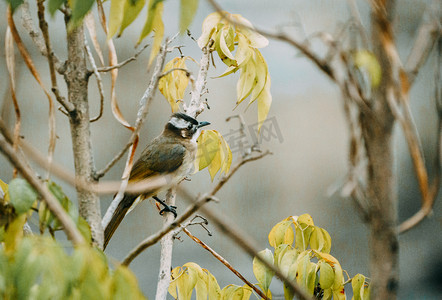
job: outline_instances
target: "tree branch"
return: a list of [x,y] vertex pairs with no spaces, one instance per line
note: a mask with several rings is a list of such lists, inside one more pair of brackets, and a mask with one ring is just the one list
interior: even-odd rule
[[[33,21],[31,15],[29,11],[29,3],[25,0],[24,3],[20,6],[22,14],[22,24],[30,36],[40,53],[44,56],[50,58],[47,51],[47,47],[45,45],[45,41],[38,31],[34,26]],[[55,68],[59,74],[64,74],[65,69],[64,65],[58,58],[54,53],[51,54],[52,58]]]
[[251,283],[239,272],[224,258],[215,251],[205,243],[203,242],[192,234],[191,233],[186,227],[182,227],[182,231],[194,241],[202,247],[208,251],[217,259],[222,263],[230,270],[247,285],[255,291],[261,298],[265,299],[269,299],[266,295],[253,284]]
[[[107,67],[97,68],[98,73],[99,72],[107,72],[111,71],[115,69],[118,69],[133,61],[137,59],[137,58],[142,52],[145,49],[150,45],[148,44],[146,44],[131,57],[115,65],[109,66]],[[95,70],[89,72],[94,73],[95,73]]]
[[86,243],[83,237],[76,227],[75,223],[73,221],[64,210],[60,203],[51,193],[46,185],[42,182],[38,178],[28,166],[26,165],[24,157],[18,157],[17,153],[2,135],[0,139],[0,151],[7,157],[10,162],[36,190],[40,194],[50,210],[57,218],[60,221],[67,236],[72,242],[75,245],[80,245]]
[[440,4],[435,1],[435,5],[429,6],[426,13],[431,14],[430,10],[435,10],[433,19],[427,22],[423,22],[418,29],[416,34],[414,43],[406,62],[404,67],[407,73],[408,77],[409,84],[412,85],[416,78],[420,69],[426,61],[434,46],[440,38],[442,29],[441,24],[439,19],[441,13]]
[[93,74],[95,75],[99,92],[100,96],[100,105],[99,114],[95,117],[90,120],[91,123],[96,121],[100,119],[101,118],[103,114],[104,102],[104,92],[102,80],[101,76],[99,73],[94,59],[88,44],[87,41],[86,36],[84,41],[85,45],[85,50],[89,61],[91,65],[93,70]]
[[45,13],[44,0],[38,0],[37,3],[38,9],[38,13],[39,25],[43,35],[45,46],[45,55],[47,58],[49,66],[50,76],[52,87],[51,89],[55,96],[57,100],[64,108],[68,112],[73,112],[74,108],[73,104],[67,101],[64,97],[60,95],[57,83],[57,80],[55,70],[55,62],[58,61],[52,48],[48,30],[48,25],[45,19]]

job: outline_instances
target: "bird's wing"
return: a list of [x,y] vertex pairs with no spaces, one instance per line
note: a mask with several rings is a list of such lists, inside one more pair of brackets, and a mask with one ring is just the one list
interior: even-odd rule
[[163,144],[159,147],[155,143],[151,143],[143,152],[140,158],[135,163],[132,169],[130,177],[130,181],[137,181],[145,179],[151,176],[172,172],[179,168],[183,163],[185,155],[186,149],[183,145],[177,144]]

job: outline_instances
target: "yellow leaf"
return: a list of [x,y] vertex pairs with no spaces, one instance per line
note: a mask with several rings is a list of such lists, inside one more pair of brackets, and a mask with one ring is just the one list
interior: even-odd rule
[[4,202],[9,202],[8,189],[8,185],[0,179],[0,199],[4,199],[6,201]]
[[219,151],[220,147],[220,144],[217,132],[212,130],[203,130],[200,135],[197,141],[198,148],[196,157],[195,162],[195,170],[201,170],[205,168],[210,165],[216,155]]
[[218,151],[212,161],[208,167],[208,170],[211,177],[212,182],[213,181],[215,176],[220,169],[221,167],[221,158],[220,151]]
[[243,100],[249,96],[254,86],[255,82],[256,71],[255,64],[253,60],[249,60],[249,61],[242,69],[241,67],[241,72],[240,77],[237,83],[237,100],[236,105],[240,104]]
[[237,22],[244,25],[245,27],[239,26],[238,27],[237,31],[242,33],[250,42],[251,47],[257,48],[261,48],[266,47],[269,43],[268,39],[263,36],[252,29],[248,29],[253,27],[252,23],[240,15],[238,14],[234,14],[233,13],[232,18],[236,19]]
[[109,18],[109,25],[108,34],[107,38],[109,39],[113,37],[122,23],[124,12],[124,8],[126,0],[111,0]]
[[218,133],[217,131],[220,142],[220,146],[221,164],[222,164],[221,168],[221,172],[224,172],[226,175],[230,169],[230,168],[232,161],[232,154],[231,150],[229,146],[223,137],[219,132]]
[[158,54],[164,34],[164,25],[162,19],[163,8],[164,6],[162,1],[154,0],[150,0],[148,6],[148,16],[138,41],[138,45],[147,35],[149,35],[153,30],[155,34],[154,38],[151,52],[148,64],[150,65],[157,54]]
[[265,85],[264,89],[261,93],[257,99],[258,107],[258,131],[260,130],[263,124],[266,119],[269,112],[272,101],[272,96],[270,92],[271,80],[269,75],[267,74],[266,84]]
[[310,226],[314,226],[313,218],[308,214],[304,214],[300,216],[296,220],[298,224],[304,223]]
[[221,299],[224,300],[240,300],[243,298],[244,292],[243,288],[240,286],[234,285],[233,284],[226,286],[221,292]]
[[191,23],[198,7],[198,0],[181,0],[180,9],[181,13],[180,18],[180,33],[183,34]]
[[310,242],[310,244],[311,248],[321,252],[329,253],[331,248],[331,238],[327,231],[319,227],[315,226],[311,235]]
[[[183,99],[188,82],[189,81],[186,73],[181,70],[175,70],[160,79],[158,87],[160,91],[168,101],[172,109],[172,113],[179,111],[178,101]],[[163,71],[166,72],[174,68],[180,68],[185,69],[186,67],[185,63],[186,57],[182,58],[174,58],[174,59],[167,63]]]
[[229,26],[227,25],[222,27],[221,27],[219,31],[217,33],[215,39],[215,48],[218,54],[218,55],[223,62],[225,64],[230,67],[231,66],[237,66],[237,64],[233,56],[230,51],[226,41],[226,34],[228,34],[229,30]]
[[351,299],[358,300],[363,300],[364,298],[364,293],[365,289],[364,288],[365,276],[361,274],[358,274],[354,276],[351,281],[353,292],[353,298]]
[[6,253],[9,254],[13,252],[16,248],[22,239],[23,237],[23,227],[26,221],[27,215],[25,214],[21,214],[10,223],[4,235],[4,248]]
[[219,300],[221,297],[221,290],[218,284],[216,279],[210,272],[205,269],[202,270],[207,273],[207,279],[208,297],[209,295],[208,299],[210,299]]
[[216,25],[220,22],[221,18],[221,15],[217,12],[215,12],[208,15],[203,22],[202,27],[202,33],[197,42],[198,42],[199,47],[202,48],[206,46],[212,35],[216,30]]
[[335,279],[332,288],[334,290],[340,290],[342,286],[342,290],[343,289],[344,279],[343,271],[339,263],[335,263],[333,267],[334,269],[335,275]]
[[[255,257],[253,260],[253,272],[256,278],[264,291],[265,292],[267,292],[269,288],[271,282],[274,275],[274,272],[266,267],[262,262]],[[272,252],[268,249],[267,249],[260,251],[258,254],[261,258],[268,262],[272,264],[274,263],[274,258]]]
[[123,33],[124,29],[128,27],[134,21],[141,11],[145,5],[146,1],[147,0],[139,0],[134,4],[132,0],[127,0],[125,1],[123,17],[118,35],[119,37]]
[[366,50],[362,50],[356,52],[353,57],[355,66],[358,68],[367,72],[370,78],[372,88],[377,88],[381,82],[382,74],[382,70],[380,65],[376,57],[372,52]]
[[241,67],[248,62],[252,55],[253,51],[250,47],[250,41],[242,34],[238,32],[237,33],[236,37],[238,42],[238,46],[234,57],[237,62],[239,68],[240,67]]
[[293,229],[291,226],[292,222],[291,221],[286,219],[278,223],[273,227],[268,236],[269,242],[270,245],[274,248],[278,247],[279,245],[284,244],[290,245],[293,243],[294,239],[294,234]]
[[255,84],[251,93],[251,95],[250,100],[248,105],[249,105],[255,101],[264,90],[267,80],[267,78],[270,78],[268,74],[268,69],[267,64],[264,58],[260,52],[258,51],[260,50],[255,49],[254,54],[255,52],[255,57],[254,59],[256,70]]
[[289,249],[280,255],[278,265],[281,270],[282,273],[287,276],[290,274],[290,270],[295,270],[294,275],[292,272],[293,277],[291,278],[294,279],[296,274],[297,266],[298,251],[295,249]]

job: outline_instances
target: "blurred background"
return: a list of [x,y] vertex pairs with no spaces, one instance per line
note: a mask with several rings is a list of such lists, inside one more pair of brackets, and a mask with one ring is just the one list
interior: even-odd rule
[[[339,91],[321,72],[293,48],[281,42],[270,40],[270,45],[261,51],[268,64],[272,81],[273,102],[269,115],[268,134],[261,139],[260,149],[273,151],[273,155],[243,166],[227,185],[217,195],[221,202],[209,204],[210,208],[228,216],[229,221],[242,229],[263,249],[269,246],[267,236],[274,224],[291,215],[311,214],[316,224],[326,229],[332,237],[332,253],[351,276],[359,272],[368,276],[368,228],[362,223],[350,199],[340,197],[339,193],[329,194],[330,189],[344,178],[347,168],[348,134]],[[225,0],[221,4],[229,13],[239,13],[258,27],[276,31],[284,30],[300,40],[322,31],[333,33],[350,18],[347,1],[341,0],[330,1],[320,0],[239,1]],[[400,276],[399,299],[437,299],[441,294],[442,217],[440,196],[436,202],[432,216],[411,231],[400,236]],[[212,78],[226,70],[222,62],[216,59],[216,68],[211,67],[207,86],[209,93],[205,95],[211,107],[198,118],[212,122],[211,128],[220,131],[229,143],[235,143],[239,129],[237,120],[225,121],[227,117],[241,113],[251,129],[257,121],[257,113],[254,105],[245,112],[245,103],[232,112],[236,99],[236,84],[239,74],[217,79]],[[47,152],[48,136],[48,104],[44,94],[32,77],[16,51],[18,99],[22,114],[22,135],[43,153]],[[411,105],[424,149],[428,166],[432,164],[435,156],[436,136],[436,118],[434,96],[434,72],[436,57],[433,51],[411,91]],[[120,260],[143,239],[162,227],[162,219],[151,202],[145,201],[124,219],[106,250],[110,257]],[[110,74],[103,74],[106,96],[103,119],[91,124],[96,168],[101,170],[128,141],[130,133],[113,118],[110,108]],[[150,80],[147,64],[149,48],[137,60],[120,69],[117,86],[117,95],[122,112],[129,121],[134,123],[140,99]],[[397,127],[395,139],[397,185],[399,193],[399,218],[403,221],[420,208],[420,196],[406,144],[401,131]],[[173,267],[192,261],[209,270],[217,279],[221,287],[231,283],[242,285],[242,282],[206,251],[183,235],[181,241],[175,241]],[[432,1],[397,0],[396,38],[401,58],[406,59],[425,8]],[[255,281],[252,271],[252,260],[214,226],[209,224],[213,237],[200,228],[189,228],[193,233],[213,248],[251,281]],[[152,299],[155,294],[159,263],[159,245],[155,245],[137,257],[131,265],[146,296]],[[137,156],[148,142],[160,133],[171,112],[167,101],[158,91],[141,134]],[[64,115],[57,111],[57,146],[54,160],[69,170],[73,170],[72,152],[69,123]],[[138,20],[127,29],[121,38],[115,40],[119,61],[132,56],[136,52],[134,48],[145,19],[145,11]],[[0,46],[0,93],[5,119],[12,128],[14,120],[3,46]],[[49,19],[50,33],[55,51],[62,60],[66,58],[64,23],[60,13]],[[46,85],[50,85],[47,63],[36,50],[20,24],[20,11],[15,16],[18,28]],[[193,176],[191,181],[182,184],[195,195],[209,191],[219,178],[212,183],[206,169]],[[172,37],[178,30],[178,1],[165,1],[164,20],[167,36]],[[198,11],[190,29],[192,37],[199,38],[202,21],[214,9],[205,1],[200,1]],[[175,40],[175,45],[184,45],[182,52],[198,61],[201,53],[196,44],[186,35]],[[93,77],[89,84],[91,116],[97,115],[99,108],[99,97]],[[13,174],[10,164],[0,155],[0,178],[7,183]],[[103,179],[117,180],[121,177],[125,162],[123,158]],[[363,23],[369,26],[369,5],[364,1],[358,1]],[[283,294],[280,282],[274,278],[271,288],[275,297]],[[72,187],[59,181],[67,195],[75,202],[76,194]],[[0,18],[0,45],[4,45],[6,18]],[[112,196],[104,196],[101,205],[103,214],[112,200]],[[188,204],[178,197],[178,213],[182,212]],[[245,142],[253,143],[253,137],[247,128]],[[6,12],[6,1],[0,1],[0,11]],[[188,66],[195,73],[198,67],[189,61]],[[167,61],[180,54],[176,51],[168,55]],[[31,10],[36,18],[35,2],[31,1]],[[320,45],[313,43],[314,50],[321,51]],[[231,144],[235,160],[239,154]],[[105,36],[100,33],[100,41],[104,46]],[[64,91],[63,81],[60,77],[59,86]],[[30,225],[37,229],[35,219]]]

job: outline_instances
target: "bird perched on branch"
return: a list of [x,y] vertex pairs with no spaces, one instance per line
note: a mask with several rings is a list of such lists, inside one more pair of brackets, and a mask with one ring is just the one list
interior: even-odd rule
[[[163,205],[164,209],[159,213],[161,214],[165,211],[171,212],[176,216],[174,208],[167,205],[156,196],[159,192],[177,184],[187,176],[192,170],[197,151],[197,146],[196,141],[201,131],[202,127],[211,124],[208,122],[200,122],[188,115],[183,113],[175,113],[170,118],[161,134],[150,142],[134,165],[130,174],[129,182],[137,182],[158,175],[171,175],[172,179],[165,187],[147,194],[141,195],[142,199],[146,199],[152,197]],[[136,205],[136,200],[140,195],[126,193],[114,212],[110,221],[107,225],[104,231],[104,247],[105,249],[110,239],[126,214],[131,210],[133,205]]]

